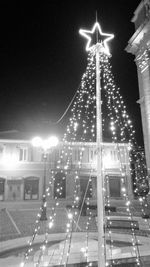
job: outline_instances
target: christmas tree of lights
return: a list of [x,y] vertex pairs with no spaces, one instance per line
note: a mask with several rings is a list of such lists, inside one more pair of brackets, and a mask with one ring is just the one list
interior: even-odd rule
[[[103,118],[102,122],[103,134],[103,140],[110,140],[115,143],[129,143],[129,150],[135,151],[137,144],[135,138],[135,131],[132,123],[126,110],[126,106],[120,93],[120,89],[116,87],[111,69],[111,65],[109,61],[109,53],[100,53],[99,55],[101,79],[102,93],[102,110]],[[88,62],[86,70],[82,78],[81,85],[77,93],[78,93],[72,109],[72,115],[70,119],[70,122],[67,127],[67,131],[64,137],[64,141],[66,140],[77,141],[96,141],[96,72],[96,60],[94,48],[93,49],[89,49],[90,42],[88,42],[87,49],[89,51],[88,58]],[[127,191],[126,186],[125,180],[126,179],[122,178],[122,190],[124,197],[126,201],[127,211],[129,214],[130,221],[132,221],[132,215],[130,207],[130,202]],[[138,243],[134,232],[134,228],[131,224],[132,234],[132,238],[133,250],[136,251],[137,249],[136,258],[137,266],[141,265],[140,264],[140,258],[138,250]],[[138,175],[135,176],[133,183],[138,183],[138,176],[141,177],[141,173],[145,168],[145,164],[141,161],[139,161],[136,155],[135,157],[136,165],[139,162],[140,166],[141,172],[138,171]],[[96,27],[95,25],[92,31],[83,31],[89,34],[93,34]],[[147,178],[147,175],[144,175],[142,180],[144,185]],[[120,160],[121,162],[121,153],[119,150]],[[122,170],[121,168],[122,177],[124,174]],[[135,193],[138,190],[136,185]],[[109,204],[109,195],[107,198]]]
[[[52,171],[51,179],[48,187],[46,191],[48,198],[52,183],[56,178],[58,169],[67,176],[68,172],[71,168],[72,159],[72,155],[75,143],[80,144],[78,165],[74,172],[74,192],[72,205],[67,214],[66,231],[66,236],[63,249],[60,254],[59,264],[67,265],[69,258],[71,245],[72,233],[76,228],[73,222],[80,220],[81,212],[76,212],[79,207],[83,208],[86,197],[88,202],[86,206],[88,213],[88,218],[85,225],[86,239],[87,243],[83,252],[87,262],[87,266],[91,266],[88,253],[88,248],[89,230],[92,219],[91,213],[89,210],[89,199],[87,196],[88,187],[92,189],[90,186],[91,180],[92,166],[88,182],[81,205],[79,203],[79,191],[80,186],[79,179],[79,174],[82,167],[82,163],[84,152],[84,142],[96,142],[97,138],[96,126],[97,114],[97,100],[96,91],[97,81],[96,56],[98,56],[101,91],[101,113],[102,141],[106,141],[113,142],[118,152],[119,159],[121,163],[120,172],[122,176],[121,183],[123,195],[125,200],[129,221],[131,221],[131,239],[133,250],[133,255],[135,255],[137,267],[141,265],[138,247],[139,242],[136,236],[134,227],[132,224],[133,218],[130,206],[131,204],[128,194],[125,179],[126,174],[122,165],[122,154],[127,152],[122,152],[118,144],[128,144],[129,150],[134,152],[134,158],[136,168],[133,182],[134,186],[134,190],[137,195],[141,197],[140,191],[142,186],[147,193],[145,186],[147,179],[147,175],[145,172],[145,163],[142,156],[142,160],[135,152],[137,146],[135,138],[135,131],[126,109],[126,106],[120,93],[120,89],[115,84],[114,77],[112,73],[112,68],[110,62],[110,55],[108,46],[108,42],[114,37],[110,34],[106,34],[101,31],[100,25],[96,22],[91,31],[81,30],[80,33],[88,40],[86,48],[88,52],[87,65],[85,72],[82,77],[80,85],[77,92],[76,97],[71,107],[71,114],[62,142],[62,146],[59,158],[57,162],[56,171]],[[36,267],[40,266],[41,255],[43,255],[47,245],[47,237],[51,230],[55,221],[57,207],[59,204],[59,198],[62,192],[62,186],[61,182],[57,182],[57,195],[55,204],[52,208],[52,212],[48,220],[49,229],[46,234],[40,250],[40,255]],[[25,266],[25,263],[32,251],[32,245],[39,228],[39,221],[40,215],[38,213],[37,226],[29,244],[29,248],[26,253],[22,266]],[[108,235],[110,242],[110,253],[112,257],[113,243],[112,233],[109,225],[111,225],[110,210],[108,210]],[[110,197],[108,193],[104,196],[102,192],[103,202],[103,206],[110,206]],[[112,266],[115,262],[111,256],[111,262],[107,262],[103,254],[102,266]],[[108,177],[106,175],[102,189],[103,191],[108,181]],[[104,234],[103,251],[105,252],[106,237]],[[100,47],[100,53],[96,52]],[[137,186],[140,182],[140,188]],[[143,195],[142,202],[143,204]]]

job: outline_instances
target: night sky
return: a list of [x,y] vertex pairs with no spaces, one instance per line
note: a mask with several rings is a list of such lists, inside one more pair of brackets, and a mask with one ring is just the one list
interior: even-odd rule
[[124,0],[74,1],[66,1],[49,0],[45,1],[20,1],[20,4],[14,1],[10,2],[1,1],[0,8],[0,67],[0,131],[5,131],[14,129],[22,131],[38,131],[42,124],[42,129],[53,131],[62,131],[65,121],[61,121],[57,127],[55,123],[62,115],[65,111],[74,95],[79,85],[87,63],[87,54],[85,50],[86,41],[79,34],[79,28],[91,29],[96,19],[96,12],[103,31],[114,34],[115,38],[110,43],[112,69],[117,86],[118,86],[126,104],[128,112],[137,131],[137,140],[142,144],[142,138],[140,118],[140,110],[139,105],[135,102],[139,99],[136,66],[134,62],[134,56],[126,52],[125,48],[134,31],[134,25],[131,21],[134,12],[141,0]]

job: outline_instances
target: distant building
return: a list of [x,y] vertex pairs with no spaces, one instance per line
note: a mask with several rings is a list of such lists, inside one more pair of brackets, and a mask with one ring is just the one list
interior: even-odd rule
[[[42,197],[44,177],[44,169],[43,152],[40,148],[36,148],[32,146],[30,141],[21,139],[0,139],[0,201],[17,201],[40,200]],[[52,181],[50,192],[50,198],[54,199],[57,194],[57,188],[58,184],[61,185],[61,193],[59,197],[66,200],[71,200],[73,197],[75,186],[75,176],[78,172],[79,182],[79,194],[85,191],[88,183],[89,177],[91,177],[90,187],[87,191],[87,195],[92,199],[96,199],[97,186],[96,185],[96,143],[68,143],[64,145],[71,151],[68,167],[66,170],[66,160],[64,155],[58,168],[58,163],[63,146],[63,144],[59,144],[56,148],[51,151],[47,151],[46,170],[46,185],[48,186],[51,176],[51,170],[53,170],[55,177]],[[122,183],[126,183],[127,191],[130,197],[133,198],[133,193],[130,172],[129,153],[128,144],[103,143],[103,175],[106,179],[105,187],[107,196],[108,194],[111,199],[123,199]],[[81,158],[81,152],[82,154],[82,161]]]
[[146,161],[149,175],[150,173],[150,0],[143,0],[139,5],[135,11],[133,16],[132,21],[135,25],[135,32],[131,38],[128,43],[128,46],[126,47],[126,51],[133,54],[135,56],[135,60],[137,67],[138,78],[139,88],[139,96],[140,98],[138,102],[140,105],[141,110],[142,124],[144,140],[145,151],[146,157]]

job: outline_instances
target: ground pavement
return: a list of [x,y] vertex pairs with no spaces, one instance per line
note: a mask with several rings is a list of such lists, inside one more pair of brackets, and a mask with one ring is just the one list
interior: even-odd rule
[[[1,206],[0,215],[0,266],[9,266],[18,267],[21,261],[28,242],[29,241],[34,229],[36,216],[39,211],[40,202],[16,203],[5,203],[3,202]],[[66,205],[68,204],[62,201],[57,209],[56,221],[49,235],[50,243],[47,253],[44,257],[44,262],[40,263],[42,264],[46,263],[50,265],[40,265],[43,266],[51,266],[58,263],[60,260],[60,252],[64,246],[65,233],[67,218],[67,212]],[[73,235],[68,263],[79,262],[84,261],[84,252],[85,242],[87,242],[86,233],[85,229],[88,216],[81,216],[79,221],[74,223],[76,231]],[[107,256],[109,260],[113,256],[114,259],[118,260],[122,257],[130,259],[133,254],[131,247],[131,236],[128,229],[114,229],[112,236],[116,243],[112,253],[110,253],[109,244],[107,247]],[[134,215],[133,219],[138,221],[139,229],[137,232],[140,244],[139,249],[140,254],[145,257],[150,254],[149,251],[150,246],[149,229],[150,222],[141,218],[141,211],[134,205],[133,209],[134,211]],[[90,234],[88,243],[89,247],[89,260],[97,260],[97,228],[96,217],[93,215],[89,230]],[[126,218],[125,209],[121,206],[117,208],[117,213],[112,213],[113,219],[122,219]],[[36,239],[35,243],[39,243],[43,239],[43,235],[45,231],[45,224],[41,222],[41,227],[40,232]],[[34,261],[37,261],[39,250],[37,246],[34,255]],[[49,215],[52,203],[49,202],[47,211]],[[33,266],[30,261],[27,266]],[[79,248],[80,247],[77,252],[75,248]],[[144,266],[150,266],[150,265],[141,265]],[[15,255],[17,252],[17,258]]]

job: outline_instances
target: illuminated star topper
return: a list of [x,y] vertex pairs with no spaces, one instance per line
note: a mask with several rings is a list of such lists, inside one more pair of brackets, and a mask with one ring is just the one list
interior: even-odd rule
[[[80,28],[79,33],[87,39],[86,51],[89,51],[94,48],[96,44],[101,44],[102,52],[107,53],[105,54],[110,55],[109,51],[108,42],[109,41],[113,38],[114,38],[114,36],[113,34],[103,33],[101,29],[100,24],[97,22],[96,22],[93,27],[91,31],[89,30],[85,30],[81,29]],[[95,42],[93,42],[94,40],[95,38]]]

